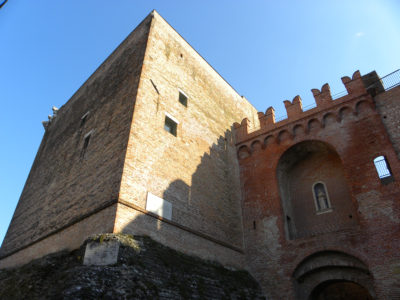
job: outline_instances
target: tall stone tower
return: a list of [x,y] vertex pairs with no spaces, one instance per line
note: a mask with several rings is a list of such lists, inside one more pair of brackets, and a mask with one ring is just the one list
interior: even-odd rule
[[243,245],[240,200],[239,168],[236,158],[235,142],[230,130],[233,123],[247,116],[256,117],[256,111],[248,101],[237,93],[157,12],[153,11],[141,23],[53,117],[46,127],[44,136],[1,249],[0,267],[15,266],[54,251],[76,248],[91,234],[107,232],[122,232],[147,235],[178,250],[241,267],[243,260]]

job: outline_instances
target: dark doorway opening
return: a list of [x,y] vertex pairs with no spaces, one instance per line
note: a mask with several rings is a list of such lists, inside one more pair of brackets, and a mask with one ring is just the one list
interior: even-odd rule
[[372,296],[369,293],[366,288],[354,282],[350,281],[326,281],[317,286],[311,293],[310,300],[373,300]]

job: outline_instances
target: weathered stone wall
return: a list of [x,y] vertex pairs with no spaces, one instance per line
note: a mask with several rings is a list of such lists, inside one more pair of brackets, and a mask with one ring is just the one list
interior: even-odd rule
[[[270,108],[265,115],[260,113],[261,129],[251,132],[247,127],[248,121],[244,120],[241,125],[236,124],[239,143],[237,144],[244,198],[243,211],[246,261],[255,277],[262,285],[266,294],[273,299],[295,298],[293,273],[298,265],[309,256],[322,251],[337,251],[356,258],[365,263],[368,267],[374,282],[374,288],[378,299],[399,299],[400,291],[398,286],[400,259],[400,235],[398,230],[400,223],[400,187],[398,181],[400,174],[400,163],[388,135],[396,131],[396,126],[387,132],[371,97],[364,88],[360,75],[356,72],[352,79],[346,77],[342,79],[350,95],[331,101],[329,86],[325,85],[321,91],[313,90],[317,104],[316,108],[303,112],[301,108],[301,99],[296,97],[292,103],[285,103],[289,116],[287,120],[275,123],[273,119],[273,112]],[[316,217],[316,210],[303,211],[303,218],[325,218],[318,224],[323,227],[322,232],[314,232],[311,236],[289,239],[286,233],[288,222],[281,199],[282,195],[277,177],[277,166],[283,154],[293,146],[303,142],[309,143],[315,141],[323,142],[338,153],[343,166],[344,178],[351,196],[350,202],[343,206],[342,199],[337,199],[335,183],[326,182],[329,195],[333,211]],[[380,155],[385,156],[391,167],[393,177],[391,182],[379,179],[373,160]],[[338,265],[328,268],[324,278],[328,280],[347,280],[352,277],[350,273],[336,272]],[[308,163],[302,172],[302,176],[314,176],[319,167]],[[351,217],[352,226],[337,228],[337,222],[343,222]],[[315,277],[311,289],[321,282],[322,277]],[[330,168],[329,162],[319,162],[322,167]],[[355,208],[353,212],[346,213],[346,206]],[[382,99],[382,110],[394,110],[386,107]],[[314,205],[312,196],[307,199]],[[306,187],[300,187],[299,193]],[[379,99],[385,98],[383,93]],[[394,103],[388,102],[389,107]],[[357,278],[350,279],[357,282]]]
[[242,249],[230,247],[230,244],[220,244],[216,239],[210,239],[205,236],[199,235],[194,231],[186,227],[181,227],[179,223],[174,223],[163,221],[158,218],[122,204],[118,204],[115,228],[115,232],[129,233],[133,233],[141,235],[147,235],[163,244],[175,249],[180,249],[181,252],[191,255],[195,255],[201,258],[212,261],[217,261],[223,265],[238,268],[243,268],[244,259]]
[[[82,86],[65,105],[60,108],[56,116],[47,127],[44,137],[28,178],[1,249],[1,256],[7,255],[72,223],[89,214],[97,212],[100,208],[117,201],[125,154],[136,95],[151,18],[147,17]],[[68,239],[56,239],[59,245],[69,246]],[[91,132],[90,140],[84,153],[85,137]],[[109,231],[114,226],[106,226]],[[104,219],[105,223],[113,221]],[[81,118],[87,113],[86,119]]]
[[114,243],[119,249],[118,257],[112,265],[82,265],[85,246],[77,250],[60,252],[41,258],[19,268],[8,270],[0,270],[0,299],[143,299],[264,299],[260,286],[247,271],[227,269],[219,264],[202,260],[196,257],[185,255],[154,241],[147,237],[107,234],[90,237],[88,243],[102,247],[106,244]]
[[55,234],[52,234],[29,246],[15,253],[0,260],[0,269],[14,267],[26,264],[32,260],[39,258],[46,254],[61,251],[66,249],[71,250],[79,248],[87,237],[102,232],[112,232],[114,227],[114,223],[116,211],[116,204],[109,207],[78,222],[59,231]]
[[[149,43],[146,52],[125,162],[119,199],[144,209],[148,191],[172,204],[172,222],[176,223],[235,247],[242,248],[242,239],[239,174],[233,137],[230,132],[231,125],[245,116],[255,116],[255,110],[247,100],[238,95],[228,83],[185,41],[155,12],[150,32]],[[155,239],[183,251],[190,246],[178,241],[180,237],[166,239],[154,228],[126,225],[126,229],[118,227],[123,231],[150,235]],[[178,121],[176,137],[164,129],[164,122],[167,113]],[[116,221],[122,224],[135,223],[136,214],[118,214],[119,218],[128,218]],[[188,96],[187,107],[178,101],[180,89]],[[172,227],[167,224],[164,230]],[[197,251],[205,253],[204,249]]]

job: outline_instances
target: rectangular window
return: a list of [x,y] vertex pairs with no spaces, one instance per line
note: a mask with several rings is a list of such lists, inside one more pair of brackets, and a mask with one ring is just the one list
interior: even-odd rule
[[165,118],[164,129],[175,136],[177,136],[177,122],[170,117],[166,115]]
[[179,91],[179,102],[186,107],[187,107],[188,97],[181,91]]

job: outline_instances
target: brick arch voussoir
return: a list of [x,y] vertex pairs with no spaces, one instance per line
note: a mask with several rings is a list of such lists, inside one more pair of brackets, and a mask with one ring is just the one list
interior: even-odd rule
[[[288,131],[290,130],[284,129],[280,131],[279,130],[277,141],[279,144],[285,141],[289,140],[293,140],[293,135]],[[285,139],[285,134],[288,137],[286,138]]]
[[342,247],[338,245],[333,246],[335,247],[331,247],[317,246],[312,248],[307,251],[293,261],[293,266],[290,271],[291,277],[294,278],[295,271],[301,266],[303,262],[307,261],[311,257],[320,253],[329,252],[336,252],[341,253],[354,258],[358,260],[366,266],[370,273],[371,278],[375,278],[374,277],[368,262],[368,255],[354,250],[347,247]]
[[320,120],[317,118],[313,118],[309,120],[308,119],[307,126],[307,133],[310,134],[311,130],[311,124],[313,123],[317,123],[318,125],[317,130],[318,128],[318,131],[322,129],[323,128],[321,120]]
[[[275,144],[277,143],[277,139],[275,135],[271,134],[267,135],[263,140],[263,143],[264,147],[268,147],[268,145]],[[269,141],[271,142],[268,142]]]
[[324,127],[326,126],[327,118],[332,116],[335,119],[336,123],[340,121],[339,119],[339,115],[338,112],[330,112],[332,111],[325,113],[322,118],[322,126]]
[[[306,126],[303,125],[305,124],[298,123],[296,124],[292,127],[291,132],[293,136],[293,138],[299,138],[306,135],[307,131],[306,130]],[[298,134],[296,134],[296,129],[299,129],[303,132],[301,132]]]
[[357,116],[361,114],[360,109],[361,105],[367,105],[369,112],[371,112],[375,111],[375,107],[374,104],[366,99],[361,99],[361,100],[356,102],[354,106],[354,111]]
[[279,162],[285,153],[291,148],[301,143],[310,142],[320,142],[326,144],[339,158],[342,165],[344,166],[344,162],[341,151],[334,146],[329,140],[319,136],[317,137],[310,137],[308,134],[305,139],[299,140],[292,140],[292,143],[288,144],[282,145],[280,153],[280,155],[278,156],[276,161]]
[[[242,145],[238,148],[237,152],[237,156],[239,159],[243,159],[248,157],[251,156],[251,151],[249,146],[245,144],[246,145]],[[247,152],[247,157],[246,155]]]
[[320,277],[318,282],[317,282],[306,290],[307,295],[309,300],[314,290],[319,286],[327,282],[332,281],[341,280],[354,283],[362,287],[374,298],[376,298],[375,292],[373,287],[371,284],[367,284],[363,282],[358,278],[353,276],[350,274],[346,273],[342,273],[341,276],[329,276],[328,272],[325,277]]
[[338,111],[338,117],[340,122],[343,122],[344,118],[342,114],[343,114],[344,111],[349,110],[351,114],[351,115],[355,116],[356,114],[355,108],[350,106],[346,106],[348,105],[341,107]]
[[[259,151],[260,150],[264,149],[265,146],[263,145],[265,144],[260,141],[261,140],[255,139],[257,140],[254,140],[251,144],[250,148],[251,152]],[[259,148],[257,148],[258,146],[256,145],[259,145]]]

